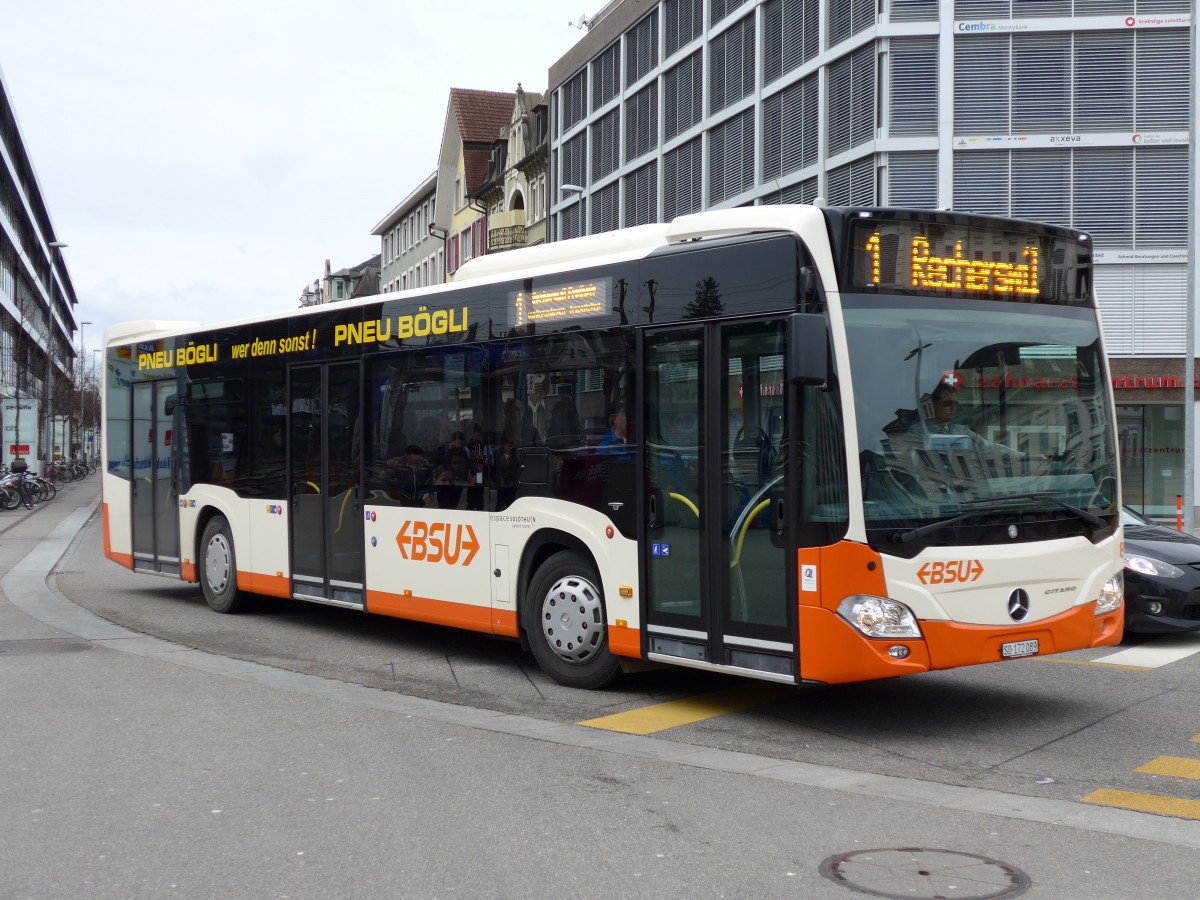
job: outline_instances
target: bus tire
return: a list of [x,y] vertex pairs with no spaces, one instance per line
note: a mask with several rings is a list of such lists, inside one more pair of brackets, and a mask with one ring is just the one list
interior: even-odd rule
[[620,673],[620,662],[608,649],[605,609],[599,578],[590,562],[576,552],[564,551],[552,556],[539,567],[529,586],[523,607],[527,637],[536,660],[544,672],[557,682],[566,686],[587,689],[600,688],[614,681]]
[[231,614],[242,611],[247,606],[247,597],[237,588],[237,573],[235,552],[229,524],[223,516],[217,515],[208,522],[201,537],[199,574],[202,591],[209,606],[216,612]]

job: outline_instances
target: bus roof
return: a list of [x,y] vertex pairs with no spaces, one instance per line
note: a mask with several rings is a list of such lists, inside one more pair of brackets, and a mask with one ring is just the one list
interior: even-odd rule
[[[826,235],[823,212],[815,206],[787,205],[767,205],[700,212],[678,217],[668,224],[656,223],[541,245],[514,251],[478,257],[459,268],[454,283],[499,280],[506,277],[534,276],[572,267],[593,266],[645,257],[661,248],[701,239],[775,232],[812,233],[813,228]],[[821,272],[828,280],[832,272]]]

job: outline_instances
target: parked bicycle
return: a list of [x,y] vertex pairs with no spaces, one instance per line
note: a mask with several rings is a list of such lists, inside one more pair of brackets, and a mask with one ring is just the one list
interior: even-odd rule
[[36,480],[27,477],[28,469],[27,463],[22,460],[16,460],[10,470],[6,467],[0,467],[0,485],[3,489],[4,495],[4,508],[10,510],[22,505],[31,510],[41,497]]

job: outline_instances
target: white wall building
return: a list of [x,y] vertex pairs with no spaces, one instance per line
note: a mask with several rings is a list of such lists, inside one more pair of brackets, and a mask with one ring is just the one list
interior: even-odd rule
[[445,279],[444,242],[437,236],[430,233],[436,200],[437,186],[437,172],[430,175],[372,229],[372,234],[378,236],[381,242],[381,292],[387,292],[443,283]]

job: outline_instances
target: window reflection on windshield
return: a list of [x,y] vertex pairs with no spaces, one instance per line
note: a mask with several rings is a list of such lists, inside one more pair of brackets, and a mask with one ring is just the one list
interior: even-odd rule
[[[909,298],[849,298],[845,307],[854,384],[864,505],[868,528],[911,528],[971,511],[989,509],[988,500],[1048,492],[1060,501],[1105,515],[1116,500],[1116,470],[1107,426],[1105,374],[1096,326],[1090,310],[943,301],[927,305]],[[1037,496],[1027,498],[1029,508],[1038,507]]]

